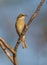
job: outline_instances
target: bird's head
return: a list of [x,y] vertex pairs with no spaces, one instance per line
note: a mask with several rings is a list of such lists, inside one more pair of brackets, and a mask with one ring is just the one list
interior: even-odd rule
[[25,14],[19,14],[17,18],[17,20],[20,19],[24,20],[27,15]]

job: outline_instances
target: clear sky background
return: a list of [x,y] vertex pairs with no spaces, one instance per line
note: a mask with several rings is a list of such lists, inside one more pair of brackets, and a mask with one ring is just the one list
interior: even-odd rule
[[[26,35],[26,40],[28,47],[27,49],[22,49],[22,44],[19,45],[21,46],[19,46],[17,54],[19,65],[47,65],[47,0],[45,0],[45,2],[42,7],[39,13],[36,18],[35,18],[30,26],[30,27]],[[0,36],[2,36],[11,47],[14,48],[15,45],[17,41],[18,37],[18,36],[15,29],[15,24],[17,16],[21,13],[24,13],[28,15],[28,16],[25,21],[27,22],[25,23],[27,23],[30,17],[35,11],[37,7],[41,0],[0,0]],[[6,55],[0,47],[0,65],[13,65]]]

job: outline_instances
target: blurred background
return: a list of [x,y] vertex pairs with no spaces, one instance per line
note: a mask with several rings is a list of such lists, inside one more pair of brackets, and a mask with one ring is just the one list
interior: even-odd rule
[[[22,44],[19,45],[21,46],[19,46],[17,54],[18,60],[19,65],[47,65],[47,0],[45,0],[45,2],[42,7],[39,13],[36,18],[35,18],[30,26],[30,27],[27,33],[26,34],[26,40],[28,47],[27,49],[22,49]],[[26,21],[26,24],[28,22],[31,16],[35,11],[37,7],[41,0],[0,0],[0,36],[2,36],[11,47],[14,48],[15,45],[17,41],[18,37],[15,27],[15,24],[17,16],[21,13],[24,13],[28,15],[28,16],[25,21]],[[0,47],[0,65],[13,65],[6,55]]]

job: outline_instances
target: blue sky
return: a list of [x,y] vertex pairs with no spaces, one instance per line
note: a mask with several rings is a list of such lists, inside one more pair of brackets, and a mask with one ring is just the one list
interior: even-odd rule
[[[36,18],[35,18],[30,26],[30,27],[26,35],[26,40],[28,47],[27,49],[22,49],[22,44],[19,45],[21,46],[19,46],[17,54],[18,58],[19,65],[47,65],[47,60],[46,62],[47,58],[47,42],[45,33],[47,30],[47,0],[45,0],[45,2],[42,7],[39,13]],[[15,45],[17,41],[18,37],[18,36],[15,29],[15,22],[17,17],[20,13],[24,13],[28,15],[28,16],[25,21],[27,22],[25,23],[27,23],[30,17],[35,11],[37,7],[41,0],[0,0],[0,36],[2,36],[11,47],[14,48]],[[0,65],[13,65],[5,54],[0,47]]]

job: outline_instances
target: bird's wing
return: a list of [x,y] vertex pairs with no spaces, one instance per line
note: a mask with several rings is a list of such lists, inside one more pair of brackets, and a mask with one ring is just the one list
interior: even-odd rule
[[[18,35],[20,36],[21,34],[20,35],[17,29],[17,24],[16,26],[17,22],[16,20],[15,27]],[[26,22],[24,26],[25,28],[26,24]]]
[[17,24],[16,26],[17,22],[16,21],[15,26],[16,30],[18,35],[20,36],[20,35],[17,29]]

